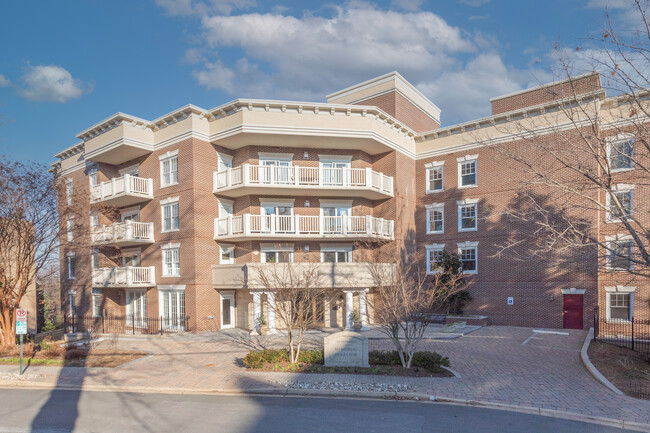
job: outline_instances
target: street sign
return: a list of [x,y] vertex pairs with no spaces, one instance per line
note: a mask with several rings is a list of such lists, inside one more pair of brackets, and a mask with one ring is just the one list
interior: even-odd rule
[[22,335],[27,334],[27,310],[23,309],[16,309],[16,334],[18,335]]

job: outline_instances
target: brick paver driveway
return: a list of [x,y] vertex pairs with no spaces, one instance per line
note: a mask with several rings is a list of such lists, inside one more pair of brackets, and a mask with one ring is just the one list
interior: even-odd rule
[[[532,333],[532,329],[490,326],[453,340],[424,340],[422,349],[434,350],[450,358],[452,367],[462,378],[404,378],[356,375],[335,375],[245,372],[238,360],[251,348],[282,345],[283,337],[251,337],[240,331],[165,337],[121,339],[119,347],[150,351],[154,355],[114,369],[34,367],[27,372],[36,375],[27,380],[68,385],[149,388],[183,388],[189,390],[247,390],[282,387],[328,387],[354,384],[368,386],[408,386],[409,391],[432,394],[437,396],[539,407],[650,424],[650,402],[616,395],[592,378],[581,362],[579,352],[586,333],[582,331],[570,331],[568,335]],[[369,343],[370,349],[391,349],[390,341],[373,338]],[[315,345],[322,341],[323,334],[312,333],[309,340]],[[16,367],[0,366],[0,371],[10,371]]]

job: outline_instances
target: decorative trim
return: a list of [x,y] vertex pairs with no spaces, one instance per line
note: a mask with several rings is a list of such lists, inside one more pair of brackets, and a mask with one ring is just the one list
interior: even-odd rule
[[432,161],[423,165],[426,168],[431,168],[444,166],[445,161],[444,160],[442,161]]
[[628,286],[618,285],[616,286],[607,286],[604,288],[606,292],[611,293],[634,293],[636,289],[636,286]]
[[295,200],[296,199],[282,198],[260,198],[259,201],[260,201],[260,205],[261,207],[271,205],[292,206],[293,208]]
[[321,207],[342,206],[347,206],[351,208],[353,203],[353,199],[318,199]]
[[561,289],[561,293],[564,295],[571,294],[584,295],[586,291],[585,289],[570,288],[568,289]]
[[275,159],[282,160],[286,160],[293,161],[294,153],[274,152],[258,152],[258,158],[261,160],[265,160],[263,159],[270,160]]
[[433,203],[425,205],[425,208],[428,209],[437,209],[444,208],[445,204],[444,202],[440,203]]
[[260,251],[289,251],[293,252],[294,250],[294,243],[285,243],[280,242],[276,243],[260,243]]
[[428,250],[443,250],[446,244],[429,244],[424,246]]
[[465,241],[467,242],[462,242],[458,243],[457,241],[457,247],[460,248],[474,248],[478,247],[479,242],[477,241],[474,242],[470,241]]
[[157,288],[160,291],[185,291],[186,287],[186,285],[158,285]]
[[457,205],[461,206],[464,205],[477,204],[479,201],[479,199],[465,199],[457,201],[456,200]]
[[179,243],[168,243],[160,246],[161,249],[171,249],[180,248],[181,244]]
[[353,156],[351,155],[340,155],[322,154],[318,154],[319,161],[322,162],[346,162],[351,163]]
[[477,154],[475,155],[466,155],[462,157],[458,157],[457,160],[459,162],[469,162],[477,160],[479,155]]
[[165,199],[161,199],[159,202],[161,206],[177,202],[179,202],[179,196],[175,196],[177,197],[169,197]]
[[172,150],[160,155],[159,156],[159,160],[161,161],[178,155],[179,150],[177,148],[176,150]]

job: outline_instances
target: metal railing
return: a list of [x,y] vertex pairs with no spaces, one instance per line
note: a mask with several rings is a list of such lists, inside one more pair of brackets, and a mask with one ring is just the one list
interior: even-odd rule
[[64,316],[64,329],[68,332],[81,332],[105,334],[160,334],[185,332],[188,331],[189,315],[183,318],[159,316],[160,317],[139,317],[135,315],[127,316],[112,316],[105,313],[101,316],[94,316],[90,315],[84,316],[78,315]]
[[365,188],[381,192],[393,196],[393,177],[385,175],[370,168],[334,168],[291,166],[272,166],[245,164],[237,167],[225,169],[214,173],[213,184],[214,192],[240,186],[281,186],[312,187],[316,186]]
[[122,177],[114,178],[91,187],[90,196],[92,202],[97,202],[110,199],[124,195],[133,195],[145,198],[153,198],[153,180],[148,178],[143,178],[126,174]]
[[293,215],[258,215],[244,214],[215,219],[215,238],[234,236],[277,235],[333,235],[355,237],[364,236],[388,239],[394,239],[394,221],[368,216],[315,216]]
[[632,316],[628,319],[612,318],[603,317],[597,306],[594,310],[594,340],[597,341],[610,344],[621,347],[625,347],[641,353],[650,353],[650,318],[648,313],[642,316]]
[[154,242],[154,232],[153,223],[129,221],[122,222],[96,227],[91,230],[91,244],[102,244],[126,242]]
[[111,287],[150,286],[155,285],[155,267],[118,267],[93,269],[92,280],[93,286],[100,287]]

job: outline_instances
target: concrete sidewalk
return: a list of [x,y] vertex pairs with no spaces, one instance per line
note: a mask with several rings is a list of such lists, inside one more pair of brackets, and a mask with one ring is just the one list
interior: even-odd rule
[[[566,417],[570,415],[591,419],[604,418],[632,423],[645,424],[650,432],[650,402],[617,395],[595,380],[582,365],[579,354],[586,332],[570,330],[569,335],[534,333],[531,328],[492,327],[480,329],[456,339],[425,339],[420,350],[434,350],[450,358],[452,368],[460,374],[461,378],[413,378],[361,375],[341,375],[247,372],[241,366],[241,359],[249,350],[267,347],[282,347],[285,341],[281,335],[257,337],[238,330],[217,333],[151,338],[123,336],[118,341],[119,348],[150,351],[153,355],[116,368],[30,367],[24,380],[1,380],[0,385],[60,387],[131,390],[135,391],[204,393],[221,392],[233,393],[250,392],[390,396],[399,395],[452,401],[466,405],[479,400],[483,404],[536,413]],[[307,346],[321,346],[324,333],[311,331],[306,338]],[[369,343],[369,349],[392,350],[390,341],[372,338]],[[0,372],[16,372],[18,366],[0,366]]]

